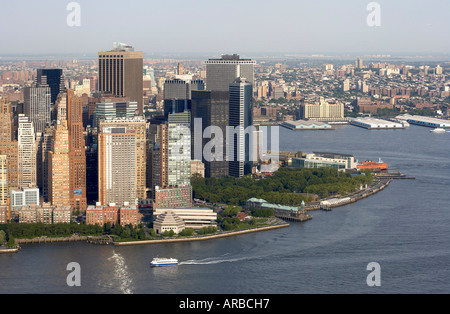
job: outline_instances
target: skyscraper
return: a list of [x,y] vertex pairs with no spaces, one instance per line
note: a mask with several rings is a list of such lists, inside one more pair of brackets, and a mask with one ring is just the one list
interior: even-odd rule
[[38,69],[37,72],[36,83],[39,85],[48,85],[50,89],[51,98],[50,102],[54,105],[60,92],[64,92],[65,88],[63,73],[63,69]]
[[7,155],[7,166],[8,164],[7,175],[8,189],[13,187],[17,188],[19,184],[18,179],[18,143],[14,135],[14,121],[12,109],[8,99],[4,98],[0,98],[0,155]]
[[230,94],[229,107],[229,125],[235,129],[235,133],[229,138],[227,135],[229,145],[228,149],[233,153],[229,162],[230,176],[241,177],[245,174],[245,165],[250,163],[250,143],[253,141],[249,138],[253,136],[253,131],[246,135],[245,130],[252,125],[252,85],[244,79],[238,78],[229,85]]
[[85,144],[83,133],[83,124],[82,117],[83,109],[82,98],[74,96],[73,90],[69,89],[67,92],[67,122],[69,133],[70,178],[70,196],[72,208],[79,208],[84,210],[87,208],[86,185],[86,167]]
[[[207,91],[192,91],[192,140],[191,157],[195,160],[201,160],[205,165],[205,176],[219,178],[229,176],[229,166],[226,157],[226,130],[229,125],[229,91]],[[210,126],[214,127],[218,134],[210,134],[206,132]],[[208,145],[206,151],[209,156],[204,155],[206,145]],[[199,120],[201,123],[199,126]]]
[[167,124],[163,123],[157,126],[155,138],[151,152],[152,154],[152,186],[151,184],[152,191],[155,186],[164,187],[168,186],[168,129]]
[[137,199],[136,194],[136,131],[128,129],[127,127],[104,127],[100,129],[98,150],[99,192],[99,200],[103,206],[113,203],[118,206],[122,206],[128,203],[132,205],[136,203]]
[[249,83],[253,86],[254,82],[254,66],[256,62],[250,59],[241,59],[239,55],[235,54],[231,55],[224,55],[219,59],[210,59],[205,62],[206,66],[206,89],[213,91],[221,91],[228,92],[229,88],[229,84],[239,77],[246,78]]
[[22,114],[19,114],[18,121],[18,187],[37,187],[37,177],[36,172],[37,166],[36,162],[37,152],[37,144],[35,138],[35,132],[33,124],[28,117]]
[[136,116],[137,106],[137,102],[132,102],[128,101],[120,102],[104,101],[106,102],[101,102],[96,104],[96,109],[93,121],[93,127],[97,127],[99,119],[115,118],[119,118],[123,117],[128,118],[132,118]]
[[69,132],[66,119],[58,122],[53,131],[51,150],[48,153],[48,198],[51,204],[55,206],[71,206],[70,189],[70,168],[69,145]]
[[41,168],[40,178],[38,175],[38,184],[41,190],[41,194],[45,202],[49,202],[49,153],[52,149],[52,140],[54,133],[54,126],[45,129],[44,134],[43,132],[41,137],[40,148],[41,154],[36,157],[41,159]]
[[135,189],[136,193],[135,198],[140,199],[146,199],[146,165],[147,161],[146,138],[147,133],[146,126],[146,121],[144,117],[140,116],[134,116],[136,117],[108,118],[100,121],[99,130],[106,128],[121,128],[125,127],[128,131],[135,131],[135,150],[136,154],[135,167],[136,171],[135,176]]
[[8,191],[8,177],[7,173],[8,169],[7,161],[7,156],[5,155],[0,155],[0,206],[5,206],[7,205]]
[[24,87],[24,114],[29,117],[31,122],[33,122],[35,128],[35,132],[44,132],[45,127],[51,123],[51,88],[47,85],[36,85],[32,87]]
[[141,116],[143,113],[143,52],[136,52],[132,47],[122,44],[118,44],[113,50],[106,52],[102,52],[98,53],[99,71],[99,76],[98,80],[99,86],[99,91],[104,92],[108,92],[118,97],[129,97],[131,101],[136,101],[138,104],[138,111]]
[[168,186],[187,186],[191,184],[191,135],[190,131],[191,121],[191,112],[187,110],[184,112],[168,114]]

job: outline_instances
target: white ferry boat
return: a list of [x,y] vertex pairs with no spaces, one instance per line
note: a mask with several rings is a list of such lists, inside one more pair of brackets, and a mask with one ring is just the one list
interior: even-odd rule
[[154,258],[151,263],[151,267],[169,266],[178,265],[178,260],[173,258]]
[[429,132],[438,133],[444,133],[447,131],[443,128],[436,128],[432,130]]

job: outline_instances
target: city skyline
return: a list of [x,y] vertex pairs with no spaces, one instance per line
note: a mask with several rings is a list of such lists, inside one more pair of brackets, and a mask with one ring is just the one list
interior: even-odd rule
[[[4,36],[1,55],[20,54],[92,54],[110,49],[111,43],[119,41],[132,44],[136,49],[150,54],[173,53],[207,53],[212,55],[235,52],[240,53],[296,53],[355,54],[373,53],[384,54],[449,54],[450,44],[444,38],[450,26],[445,12],[449,12],[450,3],[441,1],[411,3],[411,1],[379,1],[381,17],[380,26],[368,26],[367,19],[371,11],[366,9],[370,2],[353,0],[343,3],[327,0],[317,2],[280,0],[275,7],[267,1],[251,1],[229,2],[227,6],[202,0],[191,2],[175,1],[151,3],[136,0],[127,2],[109,1],[108,7],[121,8],[105,14],[105,5],[100,1],[76,1],[80,6],[80,26],[69,26],[66,21],[70,13],[67,9],[68,2],[45,0],[38,3],[30,2],[25,5],[21,1],[2,6],[4,17],[0,23],[1,28],[14,30],[15,36]],[[17,25],[14,13],[20,11],[23,16],[21,23]],[[64,46],[56,38],[65,39]],[[124,23],[110,23],[121,19]],[[127,23],[127,19],[132,19],[133,23]],[[39,29],[32,25],[40,25]]]

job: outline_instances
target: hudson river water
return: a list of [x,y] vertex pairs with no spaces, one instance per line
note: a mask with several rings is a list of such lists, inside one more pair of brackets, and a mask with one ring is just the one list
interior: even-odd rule
[[[391,171],[400,171],[417,180],[396,180],[384,191],[353,204],[335,209],[331,212],[312,212],[313,220],[303,223],[294,223],[288,228],[202,242],[183,243],[126,247],[96,246],[83,243],[62,244],[24,245],[18,254],[0,256],[0,293],[85,293],[244,294],[373,293],[450,293],[450,134],[432,134],[428,128],[413,126],[405,130],[367,130],[351,126],[344,126],[332,131],[310,131],[296,132],[281,128],[281,150],[310,152],[317,151],[347,153],[352,154],[360,161],[382,159],[389,164]],[[70,272],[65,269],[72,261],[81,265],[81,287],[68,287],[66,279]],[[368,287],[366,280],[371,271],[366,269],[370,262],[377,262],[381,268],[381,287]],[[156,256],[178,258],[181,262],[180,266],[152,269],[148,263]]]

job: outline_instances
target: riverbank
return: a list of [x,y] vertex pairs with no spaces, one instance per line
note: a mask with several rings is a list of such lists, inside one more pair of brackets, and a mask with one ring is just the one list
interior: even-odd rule
[[178,238],[155,240],[150,240],[127,242],[114,242],[113,245],[120,246],[145,245],[148,244],[154,244],[173,243],[182,242],[203,241],[222,238],[231,237],[246,234],[257,232],[267,231],[272,230],[289,227],[291,225],[287,223],[281,223],[276,225],[256,228],[238,231],[222,232],[218,234],[202,236],[192,237]]
[[[53,238],[43,237],[31,239],[16,239],[17,248],[5,250],[0,249],[0,253],[17,253],[20,249],[19,244],[35,244],[48,243],[69,242],[86,241],[87,243],[94,244],[122,246],[157,244],[184,242],[200,241],[204,241],[216,239],[237,236],[252,233],[272,230],[289,227],[291,225],[283,220],[280,220],[280,222],[274,225],[236,231],[222,232],[217,234],[201,236],[174,238],[151,240],[144,240],[124,242],[119,242],[115,241],[110,236],[106,239],[103,237],[83,237],[77,236],[62,238]],[[378,193],[388,187],[392,180],[387,178],[379,178],[376,183],[367,189],[345,197],[333,204],[324,205],[323,201],[307,205],[306,210],[308,211],[321,210],[330,210],[333,208],[344,206]],[[311,219],[312,217],[308,219],[304,219],[304,221]]]

